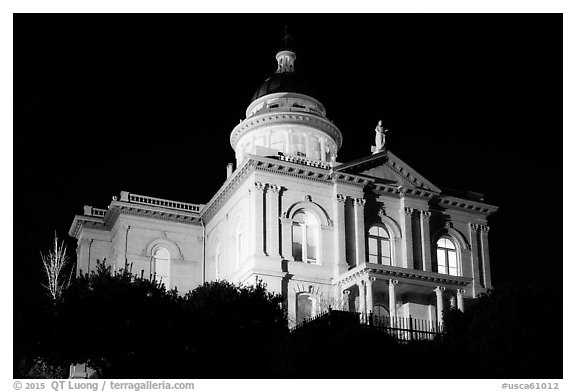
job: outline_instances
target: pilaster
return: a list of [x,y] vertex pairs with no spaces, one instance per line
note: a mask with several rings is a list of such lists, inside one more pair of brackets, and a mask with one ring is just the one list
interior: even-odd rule
[[334,218],[335,224],[334,237],[336,261],[337,266],[336,271],[338,275],[343,273],[348,270],[348,264],[346,260],[346,238],[345,215],[345,208],[346,196],[341,194],[336,194],[334,202]]
[[282,187],[277,185],[269,184],[267,195],[267,205],[268,209],[267,214],[268,220],[267,224],[269,228],[267,238],[268,242],[267,247],[268,254],[271,256],[280,256],[280,230],[279,226],[280,222],[279,199],[281,197]]
[[265,227],[265,223],[264,196],[266,185],[260,182],[255,182],[254,186],[251,190],[252,205],[254,224],[254,255],[259,256],[266,256],[265,246],[266,242]]
[[284,217],[280,218],[281,226],[281,255],[284,259],[289,261],[293,261],[292,246],[292,219]]
[[365,248],[365,237],[364,214],[364,208],[366,200],[362,198],[354,198],[355,241],[355,247],[356,265],[361,266],[365,265],[366,261]]
[[485,287],[489,289],[492,287],[491,282],[491,275],[490,266],[489,251],[488,238],[489,226],[482,225],[480,228],[480,238],[482,253],[481,257],[482,259],[482,263],[483,271],[480,271],[484,278]]
[[402,227],[404,234],[402,241],[402,245],[404,264],[405,268],[413,269],[414,267],[413,245],[412,224],[412,220],[413,208],[402,206],[400,212]]
[[473,297],[475,298],[482,292],[482,288],[483,278],[481,275],[481,270],[480,266],[481,260],[479,257],[478,234],[479,225],[471,223],[469,225],[470,243],[471,251],[470,249],[472,267],[473,281]]
[[431,211],[420,211],[420,219],[421,245],[423,266],[423,270],[426,271],[432,272],[431,242],[430,237],[430,221]]

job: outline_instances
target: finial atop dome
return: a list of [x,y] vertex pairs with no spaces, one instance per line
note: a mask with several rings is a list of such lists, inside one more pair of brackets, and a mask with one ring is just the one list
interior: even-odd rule
[[296,56],[294,52],[287,50],[282,50],[276,54],[276,58],[278,62],[278,68],[276,72],[277,73],[290,72],[294,72],[294,65],[296,58]]
[[278,62],[278,68],[276,73],[290,72],[294,72],[294,65],[296,58],[295,54],[291,49],[290,51],[289,41],[291,41],[293,37],[288,32],[288,28],[285,24],[282,39],[283,43],[282,48],[276,55],[276,58]]

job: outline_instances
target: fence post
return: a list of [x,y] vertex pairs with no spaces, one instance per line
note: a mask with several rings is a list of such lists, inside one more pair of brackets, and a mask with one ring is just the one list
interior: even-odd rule
[[368,322],[369,326],[373,326],[373,315],[372,311],[369,311]]
[[409,324],[410,336],[410,340],[413,340],[413,320],[411,315],[409,315]]

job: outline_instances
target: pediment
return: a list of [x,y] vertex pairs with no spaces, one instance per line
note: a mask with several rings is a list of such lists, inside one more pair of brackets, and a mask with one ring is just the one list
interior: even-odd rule
[[347,173],[360,175],[374,178],[378,182],[424,189],[436,192],[440,192],[441,190],[403,161],[388,150],[380,153],[359,159],[339,166],[335,170]]

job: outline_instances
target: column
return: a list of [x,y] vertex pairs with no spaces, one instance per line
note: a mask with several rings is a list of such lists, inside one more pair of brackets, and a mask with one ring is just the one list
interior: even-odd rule
[[346,260],[346,238],[345,215],[345,208],[346,196],[341,194],[337,194],[334,203],[334,207],[335,215],[334,213],[335,227],[334,236],[335,248],[335,252],[338,274],[342,273],[348,270],[348,264]]
[[293,261],[292,246],[292,220],[285,217],[280,218],[281,224],[281,232],[282,236],[281,241],[281,256],[285,259],[289,261]]
[[450,298],[450,307],[451,309],[455,309],[457,306],[456,296],[452,295]]
[[369,277],[369,279],[365,281],[366,285],[366,312],[368,315],[373,312],[373,285],[376,278],[372,277]]
[[323,137],[321,137],[320,140],[320,149],[321,147],[320,156],[320,160],[322,161],[326,161],[326,139]]
[[430,211],[420,211],[420,231],[422,255],[423,269],[425,271],[432,271],[431,243],[430,240],[430,218],[431,214]]
[[267,251],[270,256],[280,256],[279,231],[279,219],[280,215],[279,206],[279,198],[281,195],[281,187],[277,185],[270,185],[268,186],[267,199],[267,204],[268,210],[267,212],[268,220],[267,224],[269,228],[268,233],[268,242]]
[[489,227],[484,225],[480,226],[481,232],[480,238],[482,253],[481,257],[482,261],[483,270],[479,273],[483,275],[484,287],[491,288],[491,278],[490,265],[489,254],[488,237]]
[[342,302],[342,310],[347,311],[351,310],[350,309],[349,304],[349,298],[350,290],[346,290],[342,291],[342,297],[343,301]]
[[457,289],[456,293],[457,303],[457,307],[460,311],[464,312],[464,302],[463,293],[466,291],[463,289]]
[[477,232],[479,228],[479,225],[471,223],[469,225],[469,229],[471,252],[471,257],[473,280],[473,297],[476,298],[480,293],[482,288],[483,280],[481,274],[480,264],[478,243],[478,239]]
[[389,280],[388,288],[389,296],[389,309],[390,317],[396,317],[396,301],[395,288],[398,283],[398,280]]
[[403,233],[404,234],[402,243],[403,251],[404,264],[405,268],[414,269],[413,251],[413,247],[412,224],[412,218],[413,208],[403,207],[401,211],[401,217]]
[[360,280],[357,284],[359,291],[359,300],[358,300],[360,316],[363,322],[366,318],[366,293],[365,282]]
[[355,246],[356,266],[365,265],[365,240],[364,217],[364,213],[365,199],[361,198],[354,198],[354,208],[355,230]]
[[265,216],[264,205],[264,200],[265,184],[257,181],[252,189],[252,201],[254,225],[254,254],[257,256],[262,256],[266,255],[264,248],[265,246],[265,233],[264,220]]
[[436,294],[436,301],[437,319],[439,324],[443,324],[443,293],[445,289],[445,287],[441,286],[437,286],[434,290]]

